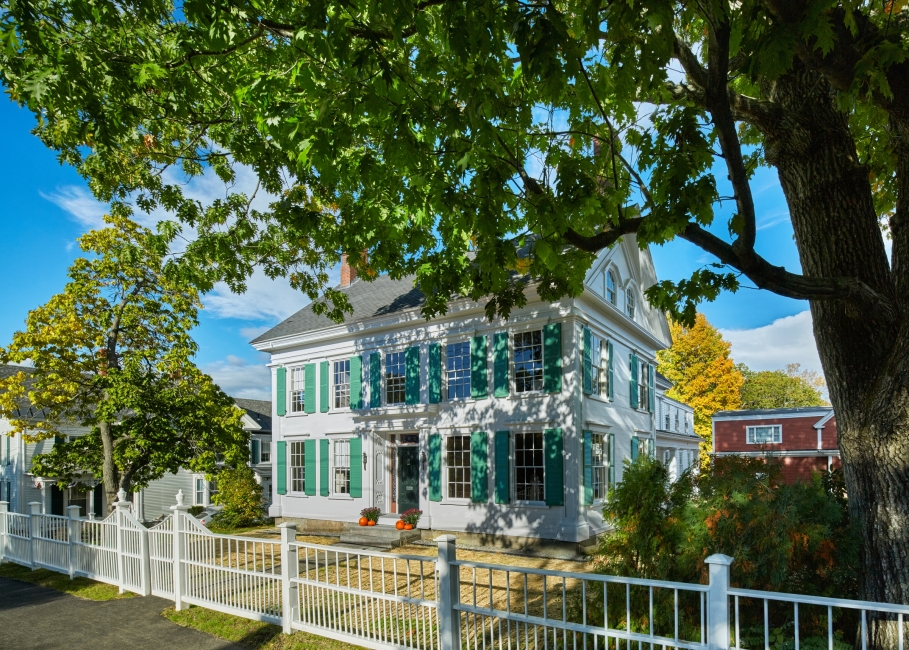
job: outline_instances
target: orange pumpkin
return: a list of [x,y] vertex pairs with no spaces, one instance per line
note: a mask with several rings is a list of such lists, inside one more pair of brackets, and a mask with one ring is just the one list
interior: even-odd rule
[[366,526],[368,525],[368,521],[366,517],[361,517],[359,520],[359,525],[362,526]]
[[404,530],[405,524],[402,520],[398,520],[395,525],[396,529],[400,530]]
[[377,522],[373,520],[369,520],[367,525],[370,526],[374,526],[378,523]]
[[411,524],[405,524],[404,527],[405,530],[411,530],[415,527]]

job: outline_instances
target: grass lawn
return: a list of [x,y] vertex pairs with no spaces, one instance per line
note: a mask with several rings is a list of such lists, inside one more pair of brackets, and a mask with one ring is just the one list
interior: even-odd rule
[[4,562],[0,567],[0,577],[10,578],[39,585],[82,598],[97,601],[106,601],[121,598],[130,598],[134,595],[128,592],[120,594],[115,586],[80,577],[70,580],[68,575],[44,569],[32,570],[28,568],[14,563]]
[[279,626],[250,620],[198,607],[192,606],[179,612],[172,608],[165,610],[162,615],[181,626],[189,627],[215,636],[252,650],[340,650],[359,647],[350,644],[302,632],[296,632],[290,636],[283,635]]

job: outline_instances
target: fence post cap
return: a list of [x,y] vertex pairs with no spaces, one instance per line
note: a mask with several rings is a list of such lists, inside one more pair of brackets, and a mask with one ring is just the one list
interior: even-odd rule
[[7,501],[0,501],[0,512],[8,512],[9,502]]
[[292,529],[296,530],[297,526],[297,522],[287,521],[286,521],[277,525],[278,528],[288,529]]
[[30,510],[30,514],[40,514],[41,506],[42,506],[41,502],[29,502],[28,505]]
[[80,506],[76,505],[71,505],[67,507],[68,517],[72,519],[79,519],[79,512]]
[[439,543],[448,542],[453,543],[457,540],[456,536],[448,534],[443,534],[433,540],[433,541]]
[[718,553],[710,556],[705,559],[705,563],[709,565],[722,565],[729,566],[734,562],[734,558],[727,555]]

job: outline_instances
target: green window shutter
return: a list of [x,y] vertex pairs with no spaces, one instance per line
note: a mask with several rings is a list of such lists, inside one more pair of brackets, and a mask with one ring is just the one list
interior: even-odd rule
[[429,344],[428,355],[428,400],[430,404],[436,404],[441,402],[442,369],[441,366],[441,345],[438,343]]
[[277,441],[277,493],[284,496],[287,492],[286,453],[286,441]]
[[307,496],[316,496],[317,482],[316,440],[306,440],[304,443],[304,491]]
[[560,506],[564,504],[564,471],[563,438],[562,429],[545,429],[544,434],[544,441],[545,501],[548,506]]
[[350,409],[363,409],[362,396],[362,358],[359,356],[354,356],[349,359],[350,367]]
[[476,503],[488,503],[488,434],[485,432],[473,432],[471,435],[471,500]]
[[316,412],[316,364],[311,363],[305,365],[304,372],[304,409],[305,413],[311,414]]
[[381,364],[380,355],[377,351],[370,354],[369,368],[370,386],[370,408],[379,408],[381,405]]
[[321,439],[319,442],[320,451],[319,458],[319,466],[320,496],[329,496],[329,460],[330,444],[328,439]]
[[648,398],[648,410],[652,413],[654,412],[655,398],[655,367],[650,363],[648,375],[649,379]]
[[551,393],[561,392],[562,386],[562,356],[561,323],[556,321],[543,327],[543,376],[544,392]]
[[327,361],[320,362],[319,371],[320,389],[319,400],[320,412],[328,412],[330,403],[329,390],[330,377],[329,362]]
[[616,470],[615,443],[615,434],[611,433],[609,435],[608,459],[609,467],[609,484],[613,487],[616,483]]
[[499,332],[494,335],[493,342],[493,361],[494,371],[493,375],[494,396],[498,398],[507,397],[509,394],[509,372],[508,349],[508,332]]
[[250,459],[252,464],[258,464],[261,462],[260,449],[260,441],[257,439],[251,439],[250,443],[251,445],[251,450]]
[[413,346],[406,349],[405,354],[405,403],[408,405],[415,405],[420,403],[420,351],[418,346]]
[[510,502],[510,436],[509,431],[497,431],[495,435],[495,502],[498,504],[506,504]]
[[277,385],[276,392],[277,415],[282,416],[286,415],[286,399],[287,395],[286,382],[286,368],[280,366],[277,370]]
[[429,497],[430,501],[440,502],[442,497],[441,480],[441,434],[430,434],[428,442],[428,449],[429,453],[428,464],[429,492]]
[[630,373],[631,377],[630,382],[630,406],[633,408],[638,408],[639,404],[638,385],[638,358],[633,353],[630,357]]
[[584,485],[584,501],[585,505],[589,505],[593,503],[593,481],[592,462],[593,458],[592,453],[592,431],[583,431],[583,455],[584,471],[583,475]]
[[637,436],[632,436],[631,439],[631,450],[630,448],[631,461],[634,462],[638,459],[639,455],[639,440]]
[[363,471],[362,448],[362,439],[358,437],[350,438],[349,446],[350,458],[350,496],[353,498],[362,498],[362,475]]
[[591,356],[592,342],[592,334],[589,327],[582,327],[582,334],[583,373],[583,392],[586,394],[592,394],[592,360]]
[[475,399],[482,399],[488,397],[487,340],[485,335],[471,338],[471,397]]
[[613,361],[614,357],[614,347],[612,341],[607,341],[608,363],[608,397],[611,401],[614,400],[614,388],[615,384],[614,375],[614,365]]

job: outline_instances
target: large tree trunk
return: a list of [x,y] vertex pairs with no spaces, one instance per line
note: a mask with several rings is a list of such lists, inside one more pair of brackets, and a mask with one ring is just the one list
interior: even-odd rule
[[119,474],[114,463],[114,441],[111,423],[106,422],[102,422],[99,426],[100,435],[102,443],[103,456],[102,465],[102,479],[105,492],[105,496],[107,504],[108,512],[112,511],[114,502],[117,502],[117,493],[120,487]]
[[[860,594],[863,599],[909,604],[909,344],[909,332],[900,311],[861,310],[840,301],[815,301],[811,303],[815,337],[835,412],[851,515],[862,531],[863,550]],[[770,86],[771,98],[798,116],[798,126],[767,138],[767,159],[777,166],[790,211],[804,274],[817,277],[853,276],[860,278],[871,288],[899,306],[872,197],[868,170],[860,161],[844,115],[836,110],[833,93],[824,79],[806,70],[797,70]],[[879,623],[873,626],[872,639],[876,647],[895,647],[895,626]]]

